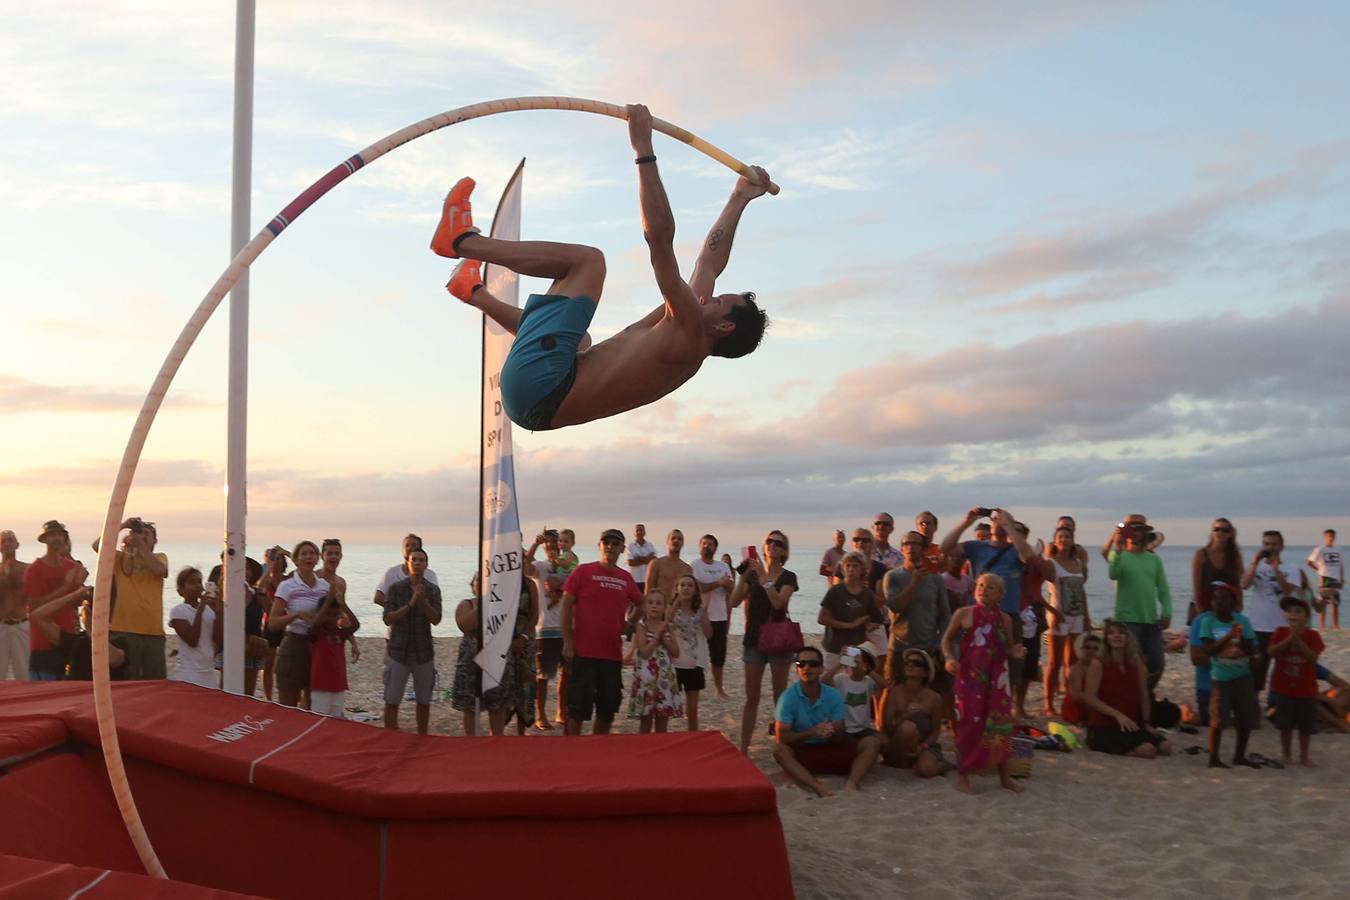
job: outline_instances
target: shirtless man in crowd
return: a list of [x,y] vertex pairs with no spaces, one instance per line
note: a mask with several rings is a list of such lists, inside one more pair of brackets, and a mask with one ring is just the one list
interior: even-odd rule
[[[594,247],[539,241],[509,241],[483,236],[473,224],[469,197],[476,183],[470,178],[461,179],[449,193],[431,247],[439,256],[462,259],[446,287],[452,295],[489,316],[517,337],[500,374],[502,404],[512,421],[531,430],[555,429],[611,416],[657,401],[693,377],[708,356],[741,357],[757,348],[768,320],[751,293],[713,295],[714,283],[727,264],[736,227],[748,202],[766,192],[770,181],[764,169],[755,168],[755,179],[741,178],[709,235],[688,282],[683,279],[673,247],[675,223],[653,152],[651,114],[645,106],[629,105],[627,117],[639,175],[639,189],[644,232],[663,304],[614,336],[593,346],[586,330],[597,308],[606,274],[604,255]],[[547,293],[532,295],[523,310],[497,299],[483,286],[481,263],[499,264],[522,275],[554,279]]]
[[0,679],[27,680],[30,642],[27,606],[23,594],[23,581],[27,565],[18,561],[16,555],[20,543],[12,530],[0,531]]

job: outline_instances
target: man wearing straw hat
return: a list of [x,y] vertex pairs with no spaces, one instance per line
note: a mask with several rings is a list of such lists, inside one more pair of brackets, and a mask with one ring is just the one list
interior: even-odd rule
[[[586,331],[597,307],[606,274],[604,255],[594,247],[538,241],[507,241],[483,236],[473,224],[469,199],[475,182],[462,178],[446,197],[442,219],[432,240],[432,251],[447,258],[462,258],[446,287],[451,295],[479,309],[517,337],[501,372],[501,400],[510,419],[531,430],[548,430],[608,417],[654,402],[692,378],[708,356],[738,358],[756,349],[768,320],[752,293],[713,295],[714,282],[727,265],[735,229],[748,201],[765,193],[770,181],[764,169],[755,168],[755,179],[741,177],[707,239],[688,282],[681,275],[673,246],[675,224],[653,151],[651,114],[644,105],[629,105],[627,118],[638,171],[643,227],[663,305],[594,348]],[[523,275],[554,279],[547,293],[531,295],[523,311],[492,296],[484,287],[480,270],[483,262],[501,265]]]

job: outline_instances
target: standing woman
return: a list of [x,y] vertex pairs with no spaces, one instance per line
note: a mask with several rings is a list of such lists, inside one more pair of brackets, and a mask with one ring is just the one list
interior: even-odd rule
[[729,608],[734,608],[745,601],[745,631],[743,649],[746,695],[742,718],[741,751],[747,755],[758,715],[763,674],[766,666],[770,667],[774,710],[782,693],[786,688],[793,653],[767,656],[758,649],[760,626],[768,622],[786,620],[790,599],[798,588],[797,575],[784,567],[790,555],[789,538],[779,530],[773,530],[765,537],[762,556],[767,563],[752,557],[745,560],[738,568],[739,577],[729,600]]
[[311,665],[309,632],[319,610],[332,591],[330,584],[316,573],[315,569],[320,559],[320,549],[314,542],[306,540],[298,543],[291,553],[296,565],[295,572],[277,586],[269,618],[269,629],[275,632],[284,630],[285,634],[278,648],[275,675],[278,702],[285,706],[299,706],[302,693],[307,695]]
[[262,632],[267,644],[263,659],[263,687],[265,698],[269,701],[273,700],[274,672],[277,650],[284,637],[284,632],[280,630],[273,631],[267,623],[277,588],[288,576],[287,569],[288,552],[278,545],[264,551],[264,560],[265,570],[256,583],[256,587],[264,596],[265,613]]
[[[1002,788],[1021,793],[1022,786],[1012,781],[1008,773],[1008,762],[1011,757],[1014,726],[1008,659],[1023,659],[1027,650],[1014,634],[1012,617],[1000,610],[1004,587],[1002,578],[986,572],[977,579],[975,587],[975,605],[962,608],[954,612],[942,640],[942,650],[947,671],[956,677],[955,691],[958,711],[956,729],[958,775],[957,790],[972,794],[969,776],[996,767]],[[964,630],[958,660],[952,644],[957,634]]]
[[1238,593],[1235,611],[1242,611],[1242,600],[1239,587],[1242,578],[1243,566],[1235,528],[1228,519],[1220,517],[1213,522],[1208,543],[1197,549],[1193,557],[1192,572],[1193,598],[1188,611],[1188,624],[1199,615],[1210,611],[1212,606],[1212,585],[1216,582],[1222,582],[1233,587]]
[[1055,698],[1076,660],[1075,647],[1078,636],[1092,628],[1085,591],[1086,573],[1086,551],[1075,543],[1073,530],[1062,525],[1056,529],[1053,542],[1047,551],[1047,564],[1046,580],[1049,586],[1050,629],[1047,634],[1048,659],[1044,674],[1043,691],[1044,716],[1056,716]]
[[[1071,537],[1075,538],[1073,550],[1074,557],[1082,566],[1082,574],[1086,580],[1088,574],[1088,563],[1089,555],[1086,547],[1076,544],[1076,522],[1072,516],[1065,515],[1058,518],[1056,525],[1056,530],[1067,528]],[[1050,546],[1046,547],[1043,554],[1045,558],[1050,559],[1055,551],[1053,541]]]
[[708,665],[710,656],[708,641],[714,630],[709,616],[708,604],[703,603],[697,582],[692,575],[683,575],[677,582],[670,627],[679,642],[680,651],[674,662],[677,680],[685,699],[685,711],[689,731],[699,731],[698,698],[705,685],[704,667]]

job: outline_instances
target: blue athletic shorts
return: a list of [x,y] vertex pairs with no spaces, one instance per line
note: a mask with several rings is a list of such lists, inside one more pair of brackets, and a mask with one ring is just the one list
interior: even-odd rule
[[524,309],[520,326],[501,373],[501,390],[504,410],[512,421],[532,431],[552,429],[552,419],[575,381],[577,349],[597,309],[597,302],[589,298],[533,294],[529,298]]

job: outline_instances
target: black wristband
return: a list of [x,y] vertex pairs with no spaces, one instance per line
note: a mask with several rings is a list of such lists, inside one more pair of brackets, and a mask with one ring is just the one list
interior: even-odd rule
[[655,155],[648,155],[635,158],[634,162],[638,165],[655,162],[657,158]]

